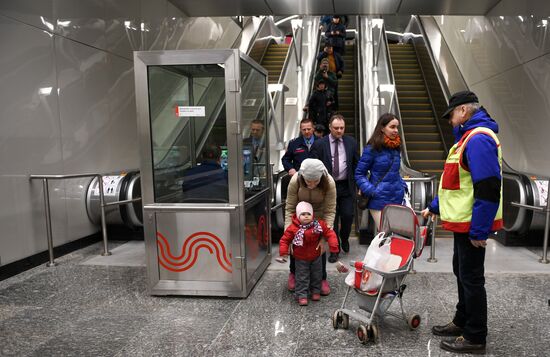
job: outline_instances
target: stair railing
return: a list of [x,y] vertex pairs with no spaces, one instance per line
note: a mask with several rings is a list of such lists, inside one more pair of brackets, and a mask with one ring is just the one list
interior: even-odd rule
[[51,175],[52,174],[42,175],[29,175],[30,180],[36,180],[38,179],[42,181],[44,200],[44,205],[46,225],[47,241],[49,257],[49,262],[47,263],[47,267],[52,267],[58,264],[54,261],[54,252],[51,219],[51,214],[49,194],[49,180],[55,179],[58,180],[79,178],[96,177],[98,181],[98,186],[100,203],[101,221],[101,225],[103,241],[103,249],[102,256],[109,256],[112,254],[108,249],[108,239],[105,212],[105,208],[109,206],[115,206],[125,204],[129,204],[134,202],[141,201],[142,197],[127,200],[105,203],[103,183],[103,175],[95,173],[87,173],[83,174]]

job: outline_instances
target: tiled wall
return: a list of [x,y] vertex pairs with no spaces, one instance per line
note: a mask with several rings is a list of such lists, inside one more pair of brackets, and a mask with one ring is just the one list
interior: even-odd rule
[[537,16],[475,17],[447,16],[439,16],[435,18],[470,89],[478,94],[481,102],[500,126],[500,138],[503,144],[504,159],[516,170],[546,176],[550,176],[550,156],[548,152],[550,148],[550,18]]
[[[43,0],[0,0],[0,147],[0,265],[6,264],[47,249],[41,182],[29,182],[28,174],[65,174],[95,172],[104,173],[138,168],[137,125],[134,93],[133,50],[150,50],[231,47],[240,30],[230,18],[187,18],[168,1],[126,0]],[[59,245],[95,232],[99,229],[89,222],[83,200],[89,179],[69,182],[51,182],[50,189],[54,244]]]

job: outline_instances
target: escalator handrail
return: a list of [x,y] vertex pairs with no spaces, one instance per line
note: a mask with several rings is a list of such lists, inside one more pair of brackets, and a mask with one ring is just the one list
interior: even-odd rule
[[448,154],[449,150],[446,143],[441,126],[440,122],[438,119],[431,93],[428,87],[428,82],[427,84],[426,76],[419,57],[415,41],[413,39],[412,42],[415,53],[416,58],[419,65],[420,70],[429,100],[431,109],[441,140],[446,155]]
[[355,83],[356,81],[356,93],[355,97],[356,107],[356,122],[359,124],[355,127],[359,129],[359,137],[357,141],[359,142],[361,153],[367,141],[365,128],[363,126],[365,114],[363,110],[363,105],[359,99],[361,95],[361,91],[364,87],[363,77],[365,60],[364,62],[363,58],[363,54],[362,37],[363,35],[361,31],[361,15],[356,17],[357,30],[356,39],[355,38],[356,54],[357,58],[356,59],[357,63],[356,67],[357,73]]
[[[427,47],[431,62],[435,69],[437,78],[444,93],[448,105],[448,101],[451,96],[450,90],[447,83],[444,79],[444,77],[438,62],[436,61],[433,53],[431,44],[426,32],[422,19],[419,16],[415,15],[410,19],[414,21],[418,24],[423,39]],[[457,72],[460,73],[461,81],[465,89],[469,88],[460,70]],[[442,40],[445,44],[446,48],[450,49],[443,35],[441,35]],[[456,61],[453,56],[453,62],[458,69]],[[449,49],[450,53],[452,54]]]
[[[314,87],[314,80],[315,76],[318,66],[317,56],[315,56],[313,60],[312,69],[307,83],[309,88],[308,91],[308,97],[306,98],[309,98],[309,96],[312,92]],[[322,30],[318,28],[317,34],[315,39],[314,48],[320,49],[319,48],[321,41]]]

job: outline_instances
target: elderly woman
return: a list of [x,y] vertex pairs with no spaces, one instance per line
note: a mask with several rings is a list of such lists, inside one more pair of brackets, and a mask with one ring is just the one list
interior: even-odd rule
[[[288,187],[287,194],[285,212],[285,230],[292,222],[292,216],[296,211],[296,207],[299,202],[305,201],[311,204],[313,208],[314,217],[324,220],[329,228],[333,228],[336,209],[336,186],[334,180],[328,173],[323,163],[317,159],[305,159],[302,163],[298,174],[293,175]],[[321,295],[330,295],[330,287],[327,280],[326,265],[326,253],[322,254],[322,265],[323,269],[321,289]],[[295,288],[295,262],[291,255],[290,264],[290,272],[288,280],[288,289],[293,292]],[[320,249],[323,249],[321,244]]]

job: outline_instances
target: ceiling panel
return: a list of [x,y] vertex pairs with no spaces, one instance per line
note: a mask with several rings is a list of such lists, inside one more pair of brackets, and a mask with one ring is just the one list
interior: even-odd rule
[[265,15],[272,15],[272,14],[269,8],[263,0],[189,0],[170,0],[170,2],[180,9],[187,15],[191,17],[210,16],[242,16]]
[[[330,15],[335,13],[332,0],[265,0],[273,12],[274,15],[294,15],[298,14],[315,15]],[[334,0],[339,1],[341,0]]]
[[395,14],[399,6],[400,0],[365,0],[361,1],[355,0],[334,0],[335,13],[340,14]]
[[501,0],[440,0],[436,1],[432,0],[403,0],[399,10],[399,14],[408,15],[406,14],[425,15],[484,15],[496,5]]
[[525,15],[546,16],[550,16],[550,0],[524,0],[520,1],[514,0],[502,0],[486,15],[491,16],[508,16]]
[[204,16],[232,16],[277,15],[281,16],[294,15],[329,15],[333,14],[362,15],[375,14],[422,15],[488,15],[492,16],[509,15],[527,15],[550,16],[550,0],[168,0],[189,16],[195,17]]

